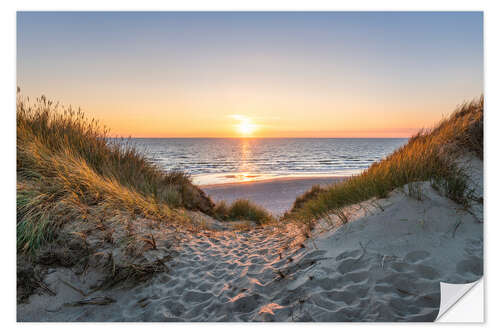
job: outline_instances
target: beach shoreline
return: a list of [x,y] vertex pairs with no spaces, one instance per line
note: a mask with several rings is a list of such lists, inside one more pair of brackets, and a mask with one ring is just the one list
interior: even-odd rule
[[[462,107],[430,132],[417,135],[408,144],[354,178],[331,175],[327,177],[285,177],[291,174],[244,173],[209,174],[205,179],[250,181],[208,185],[194,184],[187,171],[164,172],[140,154],[103,143],[100,132],[81,120],[54,115],[47,121],[46,102],[32,112],[20,105],[18,111],[17,258],[17,320],[21,322],[40,321],[124,321],[145,322],[168,321],[279,321],[283,322],[404,321],[434,321],[449,302],[441,296],[441,283],[460,284],[475,282],[483,276],[483,232],[484,170],[482,137],[483,127],[483,98]],[[250,201],[232,204],[240,198]],[[288,214],[295,202],[300,203]]]
[[320,176],[286,176],[255,180],[245,181],[239,181],[224,183],[218,183],[212,184],[198,185],[199,188],[204,189],[209,189],[229,187],[235,187],[251,185],[257,184],[272,183],[286,183],[301,182],[305,181],[307,182],[312,181],[321,182],[339,180],[337,181],[343,180],[350,177],[348,176],[342,176],[334,175],[328,176],[322,175]]
[[223,200],[229,204],[238,199],[247,199],[267,209],[274,215],[279,216],[291,209],[296,198],[310,189],[313,185],[327,186],[344,180],[349,177],[339,176],[334,176],[324,177],[288,177],[233,183],[217,184],[198,186],[216,202]]
[[248,183],[281,181],[300,180],[339,178],[345,178],[358,175],[367,169],[359,169],[357,170],[351,170],[347,172],[319,173],[292,173],[284,174],[262,173],[249,173],[245,172],[237,173],[216,173],[193,175],[191,177],[193,184],[199,187],[211,187],[217,185],[228,185]]

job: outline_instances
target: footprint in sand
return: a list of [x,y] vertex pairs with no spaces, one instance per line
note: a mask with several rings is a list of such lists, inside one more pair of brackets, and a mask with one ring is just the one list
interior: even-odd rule
[[430,257],[430,253],[426,251],[421,250],[417,250],[409,253],[405,256],[404,260],[407,262],[413,263],[417,263],[426,259]]

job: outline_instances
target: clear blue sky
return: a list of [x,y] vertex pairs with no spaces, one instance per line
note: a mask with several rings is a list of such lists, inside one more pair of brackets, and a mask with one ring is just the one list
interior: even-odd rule
[[483,90],[483,14],[478,12],[239,12],[19,12],[17,18],[17,82],[24,95],[37,96],[43,93],[66,104],[78,105],[110,127],[116,134],[138,136],[234,136],[235,119],[245,119],[253,124],[257,136],[407,136],[419,128],[431,125],[463,101],[480,95]]

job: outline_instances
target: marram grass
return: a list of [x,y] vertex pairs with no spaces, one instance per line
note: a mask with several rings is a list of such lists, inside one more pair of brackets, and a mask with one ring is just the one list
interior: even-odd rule
[[[215,207],[206,195],[190,182],[189,178],[181,172],[164,172],[149,162],[132,147],[124,147],[107,139],[108,132],[95,121],[87,119],[80,111],[62,107],[42,97],[31,103],[19,95],[17,103],[17,239],[18,249],[26,252],[34,250],[57,236],[57,230],[73,218],[92,223],[118,212],[173,223],[184,220],[183,215],[177,209],[199,210],[224,220],[250,220],[262,224],[274,220],[271,214],[264,209],[246,200],[238,200],[228,206],[223,201]],[[343,207],[375,197],[383,197],[396,188],[412,182],[430,180],[452,199],[466,206],[469,200],[464,171],[455,163],[457,155],[467,149],[482,159],[483,149],[483,97],[465,104],[430,131],[422,131],[410,139],[406,145],[361,174],[326,188],[314,187],[296,200],[292,210],[285,215],[285,219],[310,223]]]
[[224,220],[244,220],[253,221],[260,225],[273,221],[272,215],[265,209],[255,204],[248,200],[244,199],[238,199],[228,206],[225,201],[218,202],[214,209],[215,215],[218,218]]
[[89,120],[79,111],[61,107],[42,96],[33,103],[18,94],[17,107],[17,240],[18,248],[23,251],[33,250],[55,237],[56,230],[71,219],[87,220],[91,223],[91,217],[103,216],[114,211],[124,212],[134,216],[141,216],[175,223],[177,217],[176,208],[199,210],[211,214],[213,206],[209,198],[190,182],[189,178],[182,173],[161,171],[131,147],[124,147],[108,141],[106,129],[93,120]]
[[432,181],[433,185],[444,190],[445,194],[453,200],[464,205],[468,204],[470,196],[467,186],[466,175],[456,162],[457,158],[467,150],[482,159],[483,155],[483,96],[478,99],[464,104],[451,115],[443,120],[431,130],[422,131],[409,139],[408,143],[378,163],[374,163],[371,167],[359,175],[351,177],[344,181],[325,188],[314,187],[296,200],[292,209],[286,216],[294,218],[309,223],[347,205],[355,204],[374,197],[386,197],[390,191],[409,183],[419,181]]

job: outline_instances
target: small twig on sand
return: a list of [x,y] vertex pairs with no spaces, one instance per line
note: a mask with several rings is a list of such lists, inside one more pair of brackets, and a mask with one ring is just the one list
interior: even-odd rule
[[41,288],[52,296],[55,296],[56,294],[56,292],[55,292],[48,287],[43,281],[39,280],[38,279],[37,283],[39,286]]
[[68,303],[63,304],[66,306],[74,306],[95,305],[107,305],[116,302],[115,300],[107,296],[96,296],[98,297],[86,298],[76,302]]
[[58,280],[63,283],[67,286],[81,294],[82,296],[87,297],[89,294],[86,293],[82,290],[72,285],[68,282],[65,281],[59,277]]
[[397,288],[396,288],[399,292],[404,294],[413,296],[417,296],[417,295],[409,291],[403,289]]
[[454,229],[452,236],[452,238],[455,238],[455,235],[458,228],[462,223],[462,222],[461,218],[460,220],[457,220],[459,221],[455,224]]
[[279,270],[278,270],[275,272],[277,275],[274,280],[280,281],[279,280],[287,278],[286,277],[286,275],[282,272]]
[[475,219],[476,223],[478,223],[483,224],[483,221],[479,218],[469,209],[465,209],[466,213],[467,212]]

